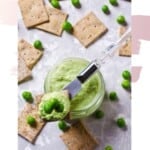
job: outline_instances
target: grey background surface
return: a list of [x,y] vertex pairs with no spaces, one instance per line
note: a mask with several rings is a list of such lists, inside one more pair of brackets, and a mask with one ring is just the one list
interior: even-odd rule
[[[59,62],[65,58],[72,57],[78,57],[85,58],[91,60],[100,58],[100,54],[102,50],[114,41],[118,39],[117,33],[119,26],[116,22],[117,16],[122,14],[125,16],[128,23],[130,26],[131,20],[130,3],[124,0],[119,0],[119,6],[117,7],[111,6],[108,1],[104,0],[81,0],[82,8],[77,9],[71,5],[70,1],[65,0],[60,2],[63,10],[69,14],[69,20],[74,24],[89,12],[93,11],[102,22],[108,27],[109,31],[103,37],[98,40],[88,48],[86,49],[81,45],[77,39],[65,32],[63,33],[62,37],[58,37],[54,35],[35,29],[27,30],[24,25],[21,17],[19,7],[18,10],[18,30],[19,38],[23,38],[32,43],[34,40],[39,39],[43,42],[44,48],[44,55],[42,58],[34,68],[33,71],[33,80],[24,83],[19,85],[18,92],[18,106],[20,112],[25,104],[24,100],[21,99],[20,94],[22,90],[31,90],[35,95],[43,92],[43,85],[45,77],[47,73],[55,64]],[[119,57],[116,53],[111,61],[103,66],[101,70],[105,81],[106,91],[108,93],[113,90],[118,92],[119,102],[110,102],[106,97],[100,109],[105,112],[105,116],[102,120],[97,120],[91,117],[84,119],[85,122],[91,132],[95,135],[98,140],[100,144],[97,150],[103,150],[106,145],[112,145],[115,150],[131,150],[131,115],[130,117],[131,109],[131,98],[130,93],[126,91],[120,86],[122,79],[121,74],[123,70],[128,69],[130,70],[131,58]],[[31,144],[22,138],[18,136],[18,150],[66,150],[67,148],[59,137],[62,133],[57,127],[57,122],[53,122],[46,125],[37,139],[35,145]],[[122,116],[126,118],[126,120],[128,127],[126,131],[119,129],[116,125],[114,120],[119,116]],[[104,4],[108,4],[111,10],[111,14],[107,16],[101,12],[101,7]],[[48,0],[44,2],[48,3]]]

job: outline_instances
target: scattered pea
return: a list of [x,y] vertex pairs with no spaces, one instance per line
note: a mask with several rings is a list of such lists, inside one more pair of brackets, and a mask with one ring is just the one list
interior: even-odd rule
[[122,25],[125,25],[126,24],[126,20],[124,16],[121,15],[117,17],[117,22]]
[[63,30],[67,31],[68,32],[72,32],[73,28],[71,23],[67,21],[65,21],[62,26]]
[[94,114],[95,118],[100,119],[104,117],[104,112],[100,110],[97,110]]
[[113,101],[117,100],[118,96],[117,98],[117,93],[114,91],[112,91],[111,93],[110,91],[109,98],[112,102]]
[[109,145],[105,147],[105,150],[113,150],[112,146]]
[[34,44],[33,44],[36,49],[41,49],[39,50],[43,49],[43,46],[41,41],[39,40],[34,41]]
[[118,5],[118,1],[116,0],[109,0],[110,4],[114,6],[117,6]]
[[72,4],[76,7],[79,7],[80,5],[80,0],[71,0]]
[[131,74],[128,70],[124,70],[122,73],[122,77],[127,80],[131,80]]
[[54,8],[56,8],[60,9],[60,5],[58,0],[49,0],[49,1]]
[[49,114],[51,113],[54,108],[55,110],[56,105],[57,107],[58,101],[57,99],[50,99],[50,100],[44,103],[44,111]]
[[58,122],[58,126],[60,130],[65,131],[70,127],[66,124],[66,122],[62,120]]
[[125,118],[118,118],[116,122],[119,128],[125,128],[126,127],[126,123],[124,119]]
[[27,122],[31,127],[32,125],[32,127],[36,125],[36,121],[34,117],[32,116],[27,116]]
[[22,97],[28,102],[32,103],[33,101],[32,93],[28,91],[24,91],[22,94]]
[[109,14],[110,12],[109,7],[106,5],[104,5],[102,6],[102,10],[105,14]]
[[124,89],[130,89],[131,88],[131,84],[129,80],[123,80],[121,84]]

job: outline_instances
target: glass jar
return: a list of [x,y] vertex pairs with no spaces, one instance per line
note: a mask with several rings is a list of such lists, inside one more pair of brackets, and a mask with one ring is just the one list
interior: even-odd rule
[[[72,119],[78,119],[89,116],[99,108],[103,100],[105,93],[105,87],[103,77],[100,71],[98,70],[84,83],[82,87],[80,92],[71,100],[71,109],[69,114],[69,118]],[[44,87],[45,92],[51,92],[61,90],[68,84],[73,80],[74,80],[79,73],[89,64],[89,61],[86,60],[81,58],[69,58],[65,59],[57,65],[51,70],[48,73],[45,80]]]

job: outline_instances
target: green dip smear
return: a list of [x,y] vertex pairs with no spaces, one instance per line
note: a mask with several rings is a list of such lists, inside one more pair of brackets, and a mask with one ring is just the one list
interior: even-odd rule
[[[73,80],[75,79],[78,74],[89,64],[89,62],[83,59],[75,58],[71,58],[73,59],[67,59],[65,60],[55,68],[55,69],[48,73],[47,77],[45,81],[45,92],[51,92],[61,90],[68,84]],[[98,100],[95,99],[101,87],[101,79],[99,74],[98,72],[91,76],[90,79],[85,82],[82,86],[82,88],[80,92],[71,100],[71,112],[76,111],[81,111],[90,107],[92,107],[90,106]]]
[[68,94],[68,92],[64,91],[58,91],[56,92],[48,93],[43,96],[42,99],[41,103],[39,105],[39,113],[42,119],[44,119],[48,121],[51,120],[58,120],[62,119],[69,113],[70,109],[70,102]]

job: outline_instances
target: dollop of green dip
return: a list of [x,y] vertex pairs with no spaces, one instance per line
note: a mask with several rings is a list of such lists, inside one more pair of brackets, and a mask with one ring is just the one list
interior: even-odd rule
[[[45,92],[51,92],[61,90],[68,84],[73,80],[74,80],[79,73],[89,64],[89,62],[83,59],[75,58],[71,59],[67,59],[62,62],[62,63],[55,67],[55,69],[49,72],[46,78],[45,83]],[[97,96],[101,89],[101,78],[99,74],[100,73],[95,73],[95,74],[91,76],[89,80],[88,80],[82,85],[82,89],[81,90],[71,101],[71,111],[79,111],[90,107],[92,103],[93,103],[98,100],[93,99]]]
[[42,98],[41,103],[39,105],[39,113],[42,119],[49,120],[47,121],[52,120],[58,120],[62,119],[69,113],[70,109],[70,102],[68,94],[66,91],[56,91],[54,92],[45,94]]

